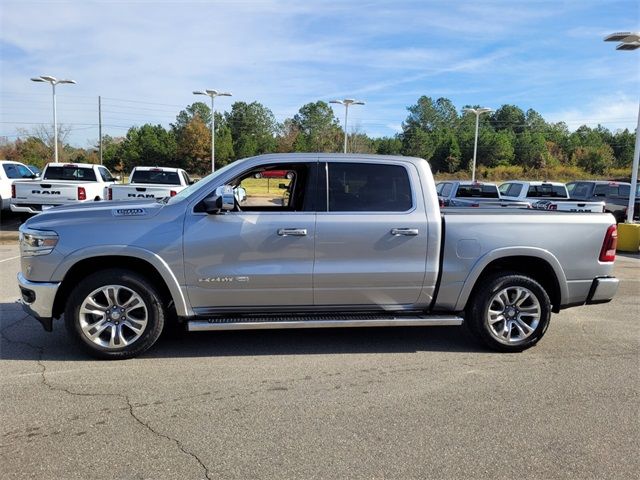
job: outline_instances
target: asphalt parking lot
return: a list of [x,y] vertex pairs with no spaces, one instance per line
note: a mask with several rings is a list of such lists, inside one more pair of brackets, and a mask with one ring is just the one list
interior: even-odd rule
[[140,358],[117,362],[91,361],[69,341],[59,321],[48,334],[16,304],[17,290],[14,279],[19,267],[17,244],[10,239],[0,244],[0,475],[3,479],[24,478],[86,479],[351,478],[521,479],[526,478],[638,478],[640,442],[640,256],[618,256],[615,274],[623,280],[617,297],[609,304],[570,309],[554,316],[547,335],[537,347],[520,354],[495,354],[477,347],[461,327],[384,329],[234,332],[166,336]]

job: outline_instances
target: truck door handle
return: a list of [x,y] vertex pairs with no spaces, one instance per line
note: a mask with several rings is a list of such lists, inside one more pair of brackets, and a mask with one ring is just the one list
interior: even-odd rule
[[277,234],[280,236],[306,236],[307,234],[307,229],[299,228],[282,228],[277,230]]
[[395,236],[416,236],[420,233],[418,229],[408,228],[392,228],[391,230],[391,234]]

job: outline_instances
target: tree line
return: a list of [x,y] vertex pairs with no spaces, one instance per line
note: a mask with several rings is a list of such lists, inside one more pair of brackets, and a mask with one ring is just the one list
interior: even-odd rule
[[[548,122],[535,110],[524,111],[518,106],[505,104],[492,113],[481,115],[479,126],[477,164],[480,169],[511,169],[519,174],[565,168],[576,174],[603,176],[631,168],[636,134],[626,129],[613,132],[600,125],[594,128],[584,125],[572,132],[564,122]],[[258,102],[234,102],[228,112],[215,114],[215,159],[217,168],[241,158],[265,153],[308,152],[342,152],[343,132],[339,120],[325,101],[306,104],[291,118],[278,123],[270,109]],[[348,134],[349,152],[415,156],[428,159],[434,172],[447,175],[468,172],[473,156],[476,117],[458,110],[449,99],[421,96],[408,110],[401,132],[392,136],[373,138],[355,129]],[[204,175],[210,171],[211,157],[211,110],[205,103],[195,102],[179,112],[169,128],[150,124],[131,127],[124,137],[103,136],[103,164],[113,171],[127,172],[137,165],[154,165],[180,167],[195,175]],[[0,144],[0,155],[4,158],[41,166],[52,157],[53,143],[46,127],[22,133],[16,140]],[[63,142],[61,157],[64,161],[98,163],[97,146],[90,148],[75,148]],[[62,125],[59,138],[66,139],[69,131]]]

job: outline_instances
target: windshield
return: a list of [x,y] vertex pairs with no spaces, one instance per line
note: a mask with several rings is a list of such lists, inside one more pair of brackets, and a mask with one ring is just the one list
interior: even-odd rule
[[170,198],[166,202],[170,204],[177,203],[194,194],[202,189],[206,188],[210,181],[227,171],[231,166],[236,164],[239,162],[232,162],[210,174],[204,177],[200,180],[181,191],[176,195]]
[[180,185],[180,179],[177,172],[164,171],[160,170],[136,170],[132,176],[129,183],[146,184],[178,185]]

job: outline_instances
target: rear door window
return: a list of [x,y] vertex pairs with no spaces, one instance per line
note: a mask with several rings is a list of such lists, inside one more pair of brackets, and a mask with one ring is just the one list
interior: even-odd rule
[[8,163],[3,165],[4,172],[9,179],[14,179],[31,178],[34,174],[28,168],[23,165],[16,163]]
[[389,165],[370,163],[345,163],[337,162],[328,164],[328,196],[329,212],[352,212],[356,211],[381,212],[406,212],[412,208],[412,193],[408,173],[405,167],[398,165]]

